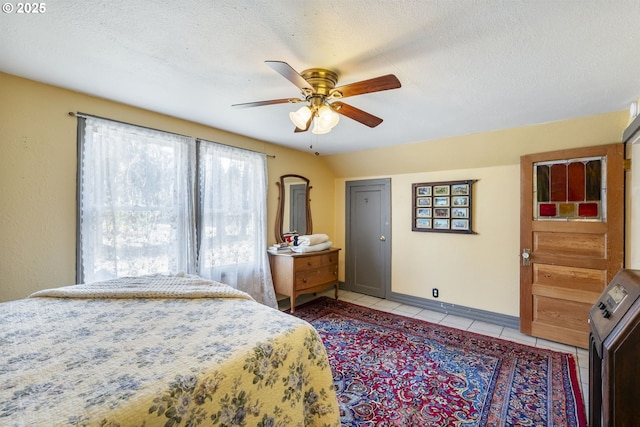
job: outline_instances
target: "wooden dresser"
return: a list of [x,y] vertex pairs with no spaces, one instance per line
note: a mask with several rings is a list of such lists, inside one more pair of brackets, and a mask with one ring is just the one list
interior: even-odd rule
[[269,253],[270,264],[275,291],[280,294],[289,296],[291,301],[291,312],[294,312],[296,299],[299,295],[318,292],[335,285],[335,296],[337,300],[339,284],[338,273],[339,248],[331,248],[323,251],[308,253],[295,253],[277,254]]

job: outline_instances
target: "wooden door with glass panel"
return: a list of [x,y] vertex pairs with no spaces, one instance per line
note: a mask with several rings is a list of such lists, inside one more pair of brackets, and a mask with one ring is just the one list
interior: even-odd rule
[[521,156],[521,211],[520,332],[550,340],[584,348],[588,347],[588,316],[589,310],[611,279],[623,266],[624,224],[624,148],[622,144],[607,145]]

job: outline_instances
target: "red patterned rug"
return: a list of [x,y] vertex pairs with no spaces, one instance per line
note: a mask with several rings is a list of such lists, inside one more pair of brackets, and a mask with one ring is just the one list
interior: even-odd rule
[[327,349],[341,408],[342,426],[545,426],[586,427],[585,409],[576,372],[576,363],[573,355],[532,347],[510,342],[322,297],[296,308],[295,315],[310,322],[319,332]]

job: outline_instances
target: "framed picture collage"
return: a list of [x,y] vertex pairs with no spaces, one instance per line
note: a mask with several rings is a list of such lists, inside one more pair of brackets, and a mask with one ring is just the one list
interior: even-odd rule
[[413,206],[412,213],[412,230],[422,232],[439,232],[452,233],[475,234],[472,228],[472,185],[477,180],[466,180],[462,181],[453,181],[412,184],[412,200]]

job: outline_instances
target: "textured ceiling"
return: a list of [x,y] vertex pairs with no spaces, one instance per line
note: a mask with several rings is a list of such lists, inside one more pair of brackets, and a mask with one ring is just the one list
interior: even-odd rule
[[[127,1],[57,0],[46,2],[46,12],[39,15],[4,13],[0,15],[0,71],[144,108],[293,148],[332,154],[548,122],[626,109],[640,94],[640,0],[563,0],[499,1],[463,0],[227,0]],[[245,109],[231,108],[231,104],[300,96],[296,87],[265,64],[264,60],[284,60],[299,72],[317,66],[337,71],[341,85],[392,73],[400,79],[403,88],[347,98],[344,102],[383,118],[384,122],[373,130],[343,116],[332,133],[316,136],[309,132],[294,134],[288,114],[300,105],[284,104]]]

